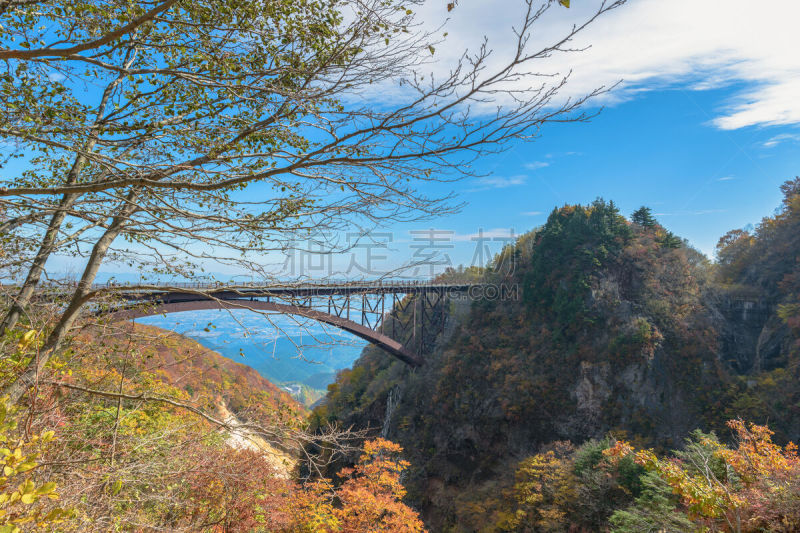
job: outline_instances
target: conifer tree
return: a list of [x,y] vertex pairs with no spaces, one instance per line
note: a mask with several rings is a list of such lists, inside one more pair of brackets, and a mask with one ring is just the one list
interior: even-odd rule
[[639,225],[645,228],[653,228],[657,223],[656,219],[652,216],[652,211],[649,207],[643,206],[633,212],[631,219],[634,223]]

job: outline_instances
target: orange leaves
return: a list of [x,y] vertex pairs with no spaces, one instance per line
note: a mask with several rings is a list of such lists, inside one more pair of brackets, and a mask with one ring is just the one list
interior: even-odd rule
[[378,438],[364,443],[364,452],[355,468],[343,470],[340,475],[348,478],[337,492],[343,506],[335,513],[340,520],[342,531],[355,533],[365,531],[389,531],[401,533],[414,533],[424,531],[424,527],[416,512],[402,503],[401,499],[405,494],[405,490],[400,481],[400,475],[408,468],[409,463],[398,458],[402,448],[393,442]]
[[609,459],[612,464],[616,464],[620,458],[625,457],[634,452],[634,448],[627,441],[621,440],[615,440],[612,446],[602,451],[603,456]]
[[773,443],[771,437],[774,433],[766,427],[753,424],[746,425],[742,420],[731,420],[727,424],[736,434],[738,445],[735,450],[723,449],[719,452],[726,462],[734,468],[745,484],[757,483],[766,478],[779,479],[783,480],[788,476],[800,476],[800,460],[797,454],[797,447],[792,442],[783,448]]
[[[666,457],[651,450],[637,450],[629,442],[609,438],[604,441],[586,443],[573,452],[557,449],[537,454],[521,462],[516,473],[516,483],[508,495],[514,499],[513,507],[505,509],[497,523],[500,530],[585,531],[606,531],[610,523],[615,531],[708,531],[738,533],[753,533],[765,531],[800,532],[800,460],[793,444],[782,447],[772,442],[772,432],[766,427],[734,420],[728,423],[736,439],[736,446],[729,447],[719,441],[713,433],[693,432],[683,448]],[[598,514],[598,506],[609,506],[605,514]]]
[[[401,498],[405,495],[405,490],[400,482],[400,476],[410,465],[397,457],[403,448],[392,442],[379,438],[364,443],[364,452],[355,468],[342,469],[339,475],[347,480],[335,492],[329,480],[321,480],[309,485],[294,498],[289,511],[295,517],[295,526],[292,531],[359,533],[366,532],[421,533],[425,531],[424,526],[416,512],[401,502]],[[334,497],[341,505],[333,505]]]

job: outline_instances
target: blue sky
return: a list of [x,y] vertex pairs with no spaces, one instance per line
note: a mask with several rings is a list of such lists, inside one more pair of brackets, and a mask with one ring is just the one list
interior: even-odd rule
[[[576,96],[602,85],[609,86],[621,81],[617,88],[594,102],[605,107],[590,123],[548,125],[534,142],[516,142],[507,152],[481,160],[474,169],[489,176],[458,183],[455,188],[467,205],[460,214],[412,226],[452,230],[454,248],[441,250],[453,264],[470,264],[477,244],[469,239],[482,228],[487,236],[524,232],[543,223],[552,208],[569,203],[589,203],[598,196],[616,202],[626,216],[641,205],[651,206],[660,222],[713,259],[715,243],[728,230],[757,224],[762,217],[772,214],[780,201],[779,184],[800,174],[800,57],[796,52],[796,21],[800,19],[800,2],[779,0],[763,10],[744,0],[717,2],[709,0],[629,0],[627,4],[598,20],[574,43],[575,47],[592,46],[582,53],[557,55],[538,66],[542,73],[573,73],[563,96]],[[497,58],[502,58],[510,41],[508,29],[520,15],[512,9],[489,9],[498,3],[463,0],[452,13],[445,12],[444,3],[430,3],[423,15],[432,27],[446,20],[448,37],[440,48],[444,53],[430,69],[435,73],[445,71],[459,49],[474,47],[481,36],[487,35]],[[589,15],[597,0],[572,1],[572,9],[550,10],[533,39],[543,42]],[[408,257],[409,225],[394,228],[395,249]],[[431,190],[444,193],[453,187],[441,185]],[[495,252],[503,242],[489,243]]]
[[[433,194],[454,190],[467,205],[457,214],[387,229],[392,235],[391,251],[376,250],[373,256],[388,255],[389,259],[373,261],[376,272],[411,258],[420,239],[408,231],[433,228],[452,232],[436,234],[447,239],[438,250],[442,262],[469,265],[473,260],[478,242],[473,240],[482,228],[485,237],[524,233],[544,223],[551,209],[565,204],[588,203],[598,197],[614,201],[626,216],[643,204],[650,207],[664,226],[687,240],[713,260],[715,244],[729,230],[757,224],[762,217],[772,214],[781,201],[780,184],[800,174],[800,129],[793,125],[754,125],[724,130],[711,123],[726,103],[743,89],[739,85],[714,89],[695,90],[679,87],[649,91],[608,106],[589,123],[549,125],[535,141],[517,143],[504,153],[480,160],[474,169],[488,176],[430,188]],[[504,241],[486,242],[492,253],[499,251]],[[359,264],[366,265],[366,251],[355,251]]]
[[626,216],[641,205],[648,205],[667,228],[686,238],[707,255],[712,255],[717,239],[728,230],[756,223],[764,216],[772,213],[780,201],[779,184],[800,173],[800,132],[793,126],[752,126],[731,130],[721,130],[708,123],[715,110],[735,92],[737,87],[702,91],[679,89],[653,91],[628,101],[608,107],[588,124],[549,125],[535,142],[519,143],[506,153],[483,160],[479,168],[492,176],[459,184],[462,196],[469,204],[461,213],[442,221],[442,226],[460,233],[474,233],[479,228],[498,231],[503,228],[513,228],[519,233],[543,223],[552,208],[569,203],[588,203],[598,196],[616,202]]
[[[373,252],[391,257],[373,263],[373,270],[385,271],[412,259],[419,243],[409,231],[430,228],[449,231],[440,253],[449,265],[471,264],[477,243],[471,239],[482,229],[486,236],[502,239],[488,242],[490,252],[496,252],[512,231],[517,235],[542,224],[552,208],[569,203],[589,203],[598,196],[616,202],[626,216],[641,205],[651,206],[660,222],[712,258],[717,239],[731,229],[745,227],[772,213],[780,201],[779,184],[800,174],[800,58],[796,51],[796,23],[800,18],[800,1],[774,0],[768,6],[755,6],[751,0],[632,0],[598,20],[571,45],[588,50],[579,53],[557,54],[535,65],[538,72],[556,74],[572,73],[561,97],[576,97],[600,86],[620,85],[594,101],[594,107],[605,106],[601,114],[587,123],[548,125],[534,142],[515,142],[506,152],[479,160],[473,169],[487,177],[468,179],[455,184],[431,184],[428,192],[435,195],[455,190],[466,205],[460,213],[423,222],[385,228],[391,235],[391,251]],[[465,48],[475,50],[485,35],[498,62],[511,53],[511,27],[519,20],[521,3],[510,0],[460,0],[456,9],[448,13],[445,0],[431,0],[419,9],[419,17],[434,33],[443,32],[429,67],[432,75],[445,75]],[[538,24],[531,45],[550,42],[571,25],[586,20],[600,0],[573,0],[570,10],[555,6]],[[344,278],[351,256],[336,258],[333,270]],[[376,98],[391,96],[384,86],[376,87]],[[370,273],[351,271],[350,277],[376,277]],[[358,249],[356,260],[364,264],[366,249]],[[520,87],[530,87],[531,78],[521,78]]]

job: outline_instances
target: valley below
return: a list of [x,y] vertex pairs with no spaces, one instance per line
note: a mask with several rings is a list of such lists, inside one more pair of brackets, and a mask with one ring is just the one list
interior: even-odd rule
[[284,389],[300,402],[309,406],[324,396],[327,386],[334,381],[339,370],[349,368],[358,357],[366,343],[360,339],[334,328],[324,327],[313,321],[295,319],[276,314],[262,314],[245,310],[226,311],[201,311],[177,313],[140,318],[137,322],[173,331],[196,341],[205,347],[233,360],[251,367],[268,380]]

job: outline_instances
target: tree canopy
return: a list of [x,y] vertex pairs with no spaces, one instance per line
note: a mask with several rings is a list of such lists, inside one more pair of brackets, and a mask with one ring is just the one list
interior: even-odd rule
[[1,90],[8,105],[0,113],[0,135],[9,145],[0,179],[0,206],[10,251],[0,266],[12,277],[25,279],[1,328],[12,329],[46,272],[47,260],[59,253],[86,259],[79,281],[44,349],[47,354],[60,343],[87,302],[115,290],[91,287],[102,265],[112,261],[145,273],[189,278],[210,265],[239,268],[270,282],[275,274],[264,268],[265,257],[313,242],[324,244],[329,254],[349,246],[336,239],[343,229],[360,232],[389,221],[418,219],[457,208],[449,194],[433,197],[420,190],[421,182],[454,180],[470,175],[473,160],[502,149],[509,140],[534,137],[545,122],[587,119],[580,107],[604,87],[576,99],[555,100],[567,77],[519,91],[512,84],[533,72],[537,61],[570,50],[569,41],[596,18],[624,3],[620,0],[602,2],[594,13],[542,48],[532,49],[528,36],[553,3],[523,0],[513,53],[490,64],[491,51],[486,44],[465,53],[446,75],[423,74],[441,37],[420,29],[415,12],[421,0],[342,0],[278,3],[266,0],[86,1],[65,7],[60,1],[6,2],[0,15]]

